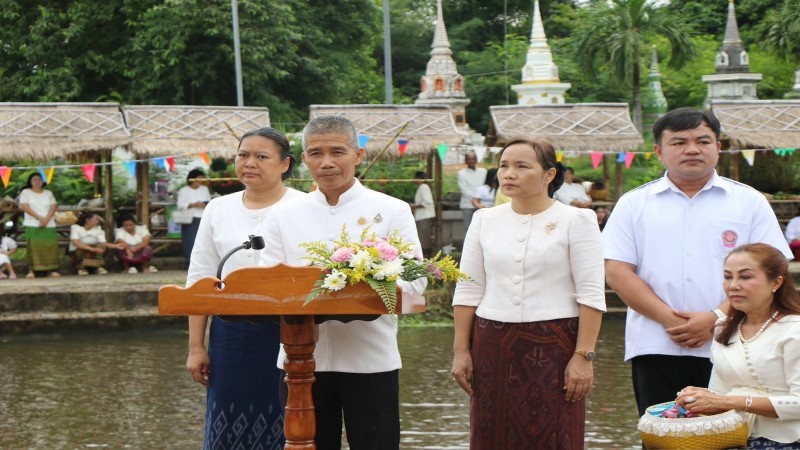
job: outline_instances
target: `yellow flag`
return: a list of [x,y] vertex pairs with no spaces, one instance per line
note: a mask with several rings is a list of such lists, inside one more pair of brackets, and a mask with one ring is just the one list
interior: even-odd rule
[[45,170],[46,179],[46,183],[49,184],[50,184],[54,173],[55,168],[54,167],[50,167]]
[[562,162],[564,157],[564,152],[562,151],[557,151],[556,154],[557,160],[558,162]]

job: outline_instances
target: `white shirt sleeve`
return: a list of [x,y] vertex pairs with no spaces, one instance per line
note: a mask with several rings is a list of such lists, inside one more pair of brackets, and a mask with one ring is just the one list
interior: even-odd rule
[[187,288],[201,278],[209,276],[215,277],[217,273],[217,269],[221,258],[216,248],[213,236],[213,225],[216,206],[213,202],[206,206],[206,210],[201,219],[191,255],[186,284]]

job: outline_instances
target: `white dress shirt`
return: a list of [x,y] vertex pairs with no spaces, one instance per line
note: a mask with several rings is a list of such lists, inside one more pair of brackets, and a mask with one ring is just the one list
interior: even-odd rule
[[132,246],[139,245],[144,239],[146,237],[152,235],[149,231],[146,226],[140,225],[135,225],[134,233],[132,234],[128,233],[123,227],[115,229],[115,241],[123,240],[127,245]]
[[731,395],[768,397],[778,415],[777,419],[756,415],[750,430],[752,436],[760,436],[777,442],[786,443],[800,441],[800,315],[788,315],[769,326],[762,335],[746,345],[741,342],[736,332],[731,336],[732,344],[727,347],[714,341],[711,347],[711,359],[714,364],[708,389]]
[[[73,224],[70,228],[70,241],[78,240],[83,243],[93,246],[100,244],[106,243],[105,232],[101,226],[95,226],[87,230],[86,228],[77,224]],[[68,248],[70,252],[75,251],[77,248],[71,241]]]
[[[357,239],[367,225],[379,236],[387,236],[396,229],[405,241],[414,243],[415,250],[421,253],[415,222],[408,203],[366,188],[356,179],[355,184],[339,197],[338,205],[330,206],[323,193],[317,190],[298,200],[276,205],[267,223],[264,233],[266,246],[262,253],[261,266],[271,266],[281,263],[298,266],[307,266],[306,251],[299,244],[314,241],[332,242],[340,237],[344,225],[352,238]],[[314,354],[317,371],[324,372],[375,373],[391,371],[401,368],[401,360],[397,344],[395,320],[389,315],[383,315],[373,321],[353,321],[348,323],[332,320],[319,325],[317,342]],[[421,279],[410,283],[398,281],[398,286],[405,291],[422,294],[427,280]],[[285,355],[282,348],[277,366],[282,368]]]
[[[718,307],[725,298],[722,273],[724,259],[733,248],[746,243],[763,242],[778,248],[790,259],[792,254],[785,240],[775,215],[764,195],[744,184],[714,174],[705,186],[691,199],[676,187],[667,176],[641,186],[623,195],[616,204],[603,231],[604,255],[606,259],[621,261],[636,266],[636,272],[650,287],[658,297],[673,309],[684,311],[710,311]],[[659,324],[628,307],[626,325],[626,340],[625,361],[640,355],[661,355],[710,357],[710,342],[699,348],[680,347]]]
[[[11,238],[3,235],[0,239],[0,266],[11,263],[9,256],[7,254],[8,252],[17,248],[16,242]],[[5,268],[0,267],[0,271]]]
[[179,189],[177,195],[177,208],[183,210],[187,209],[193,212],[193,217],[198,218],[202,217],[204,208],[188,208],[189,204],[200,202],[209,202],[211,199],[210,192],[207,186],[201,184],[197,189],[193,189],[189,186],[185,186]]
[[474,196],[475,190],[477,187],[485,184],[486,180],[487,169],[478,167],[474,170],[467,168],[462,169],[457,172],[457,181],[461,194],[459,207],[462,209],[476,209],[472,204],[472,199]]
[[[201,278],[208,276],[216,277],[217,269],[222,258],[230,251],[249,239],[249,235],[262,235],[269,232],[265,227],[267,219],[278,204],[306,197],[305,193],[289,188],[279,202],[269,207],[261,209],[247,209],[243,202],[244,190],[213,199],[206,207],[199,226],[190,261],[186,285],[189,286]],[[261,250],[251,249],[239,250],[227,260],[222,272],[223,279],[232,271],[240,268],[258,266],[261,256]]]
[[791,219],[788,223],[785,230],[785,235],[787,242],[791,242],[796,239],[800,239],[800,216]]
[[580,304],[605,312],[604,271],[601,237],[594,210],[581,209],[555,202],[547,210],[535,215],[515,214],[510,203],[476,211],[473,221],[466,235],[461,261],[461,269],[475,281],[458,282],[452,305],[477,306],[477,316],[490,320],[513,323],[544,321],[578,316]]
[[418,221],[435,217],[435,206],[433,197],[430,186],[425,183],[421,183],[418,187],[415,194],[414,204],[422,206],[414,211],[414,219]]
[[565,204],[569,205],[573,200],[577,200],[585,202],[591,201],[591,199],[588,195],[584,187],[581,183],[565,183],[553,194],[555,199]]

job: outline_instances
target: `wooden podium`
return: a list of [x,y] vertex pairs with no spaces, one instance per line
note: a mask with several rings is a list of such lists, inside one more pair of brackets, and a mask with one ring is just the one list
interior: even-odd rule
[[[202,278],[188,288],[172,285],[162,286],[159,291],[159,313],[165,315],[211,315],[238,316],[242,320],[247,320],[249,316],[280,316],[281,339],[286,355],[284,365],[288,394],[284,423],[286,441],[285,450],[315,449],[316,422],[311,388],[314,381],[315,362],[313,356],[317,335],[316,315],[318,320],[330,316],[351,320],[360,316],[387,314],[387,310],[380,298],[365,282],[353,285],[331,294],[323,294],[304,307],[304,301],[323,271],[315,267],[294,267],[281,264],[273,267],[251,267],[233,271],[222,282],[214,277]],[[424,298],[403,293],[397,288],[397,310],[399,314],[425,311]]]

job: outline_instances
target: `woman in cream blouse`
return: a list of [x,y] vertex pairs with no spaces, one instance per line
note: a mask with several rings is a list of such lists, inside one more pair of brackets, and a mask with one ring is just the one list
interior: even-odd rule
[[595,213],[589,209],[580,209],[557,202],[551,197],[564,180],[564,170],[549,143],[533,139],[516,139],[502,149],[498,177],[503,194],[511,198],[511,203],[476,211],[465,240],[460,267],[475,281],[458,283],[454,296],[455,324],[454,358],[452,374],[461,387],[471,395],[471,449],[571,449],[584,447],[584,400],[592,385],[594,351],[605,306],[602,246]]
[[793,284],[788,268],[788,261],[782,252],[767,244],[756,243],[741,246],[731,251],[725,260],[723,285],[730,305],[727,316],[719,320],[716,336],[711,348],[713,367],[708,389],[689,387],[682,389],[677,399],[678,403],[690,410],[703,414],[715,414],[733,409],[747,415],[750,423],[750,436],[747,449],[800,449],[800,298]]

